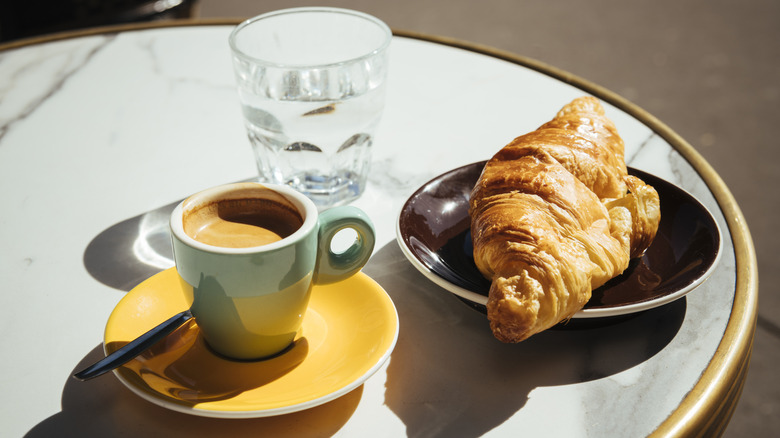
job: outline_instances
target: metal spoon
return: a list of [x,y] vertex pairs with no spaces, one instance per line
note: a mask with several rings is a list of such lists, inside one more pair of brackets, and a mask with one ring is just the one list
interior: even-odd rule
[[73,377],[82,381],[92,379],[108,372],[126,363],[151,347],[193,317],[189,309],[170,318],[114,352],[85,369],[74,374]]

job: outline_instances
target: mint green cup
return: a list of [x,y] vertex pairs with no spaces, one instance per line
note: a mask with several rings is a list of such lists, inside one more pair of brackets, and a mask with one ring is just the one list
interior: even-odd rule
[[[255,183],[237,183],[212,188],[191,196],[174,209],[170,222],[174,260],[186,294],[191,294],[192,305],[191,310],[206,342],[214,351],[229,358],[251,360],[274,356],[290,346],[302,324],[313,285],[337,282],[357,273],[370,258],[374,247],[375,235],[372,223],[362,210],[349,206],[335,207],[320,213],[310,199],[287,186]],[[247,197],[285,203],[295,208],[303,220],[302,226],[293,233],[279,241],[261,246],[238,248],[219,247],[197,241],[184,232],[183,216],[189,211],[205,203],[228,199],[243,199]],[[331,241],[338,232],[349,227],[358,234],[354,242],[346,251],[336,253],[331,248]]]

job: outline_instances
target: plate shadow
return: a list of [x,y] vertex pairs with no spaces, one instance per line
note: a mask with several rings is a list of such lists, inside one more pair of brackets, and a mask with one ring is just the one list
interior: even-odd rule
[[518,344],[503,344],[492,337],[486,316],[464,305],[457,297],[429,281],[406,260],[397,242],[393,241],[377,251],[363,271],[383,286],[396,305],[401,323],[399,338],[387,370],[385,403],[405,423],[409,437],[452,436],[479,436],[503,423],[524,407],[531,392],[536,388],[580,383],[608,377],[642,363],[663,350],[679,331],[686,313],[686,303],[684,299],[633,316],[583,327],[546,331]]

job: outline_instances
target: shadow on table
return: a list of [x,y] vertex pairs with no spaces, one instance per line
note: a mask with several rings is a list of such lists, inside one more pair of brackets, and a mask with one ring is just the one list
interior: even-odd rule
[[170,215],[178,201],[115,224],[102,232],[91,241],[84,252],[83,261],[85,267],[92,277],[104,284],[116,289],[128,291],[144,280],[161,271],[174,265],[170,239],[169,222]]
[[[88,244],[83,256],[84,266],[93,278],[106,285],[119,290],[129,291],[144,280],[174,265],[169,226],[170,215],[181,200],[177,201],[125,220],[111,226],[100,233]],[[252,177],[234,182],[256,181]]]
[[[363,385],[333,401],[305,411],[272,417],[249,419],[219,419],[194,416],[168,410],[141,399],[120,383],[114,375],[108,375],[84,382],[68,379],[63,390],[62,411],[41,422],[26,434],[27,438],[73,436],[83,437],[140,436],[179,436],[202,437],[229,436],[233,438],[248,436],[317,437],[334,435],[347,422],[354,412],[362,396]],[[97,345],[75,368],[80,369],[103,357],[102,347]]]
[[502,424],[524,406],[535,388],[581,383],[613,375],[642,363],[662,350],[674,337],[680,328],[686,312],[686,300],[679,300],[661,308],[602,325],[575,325],[546,331],[518,344],[503,344],[493,338],[485,315],[477,312],[428,280],[410,265],[394,240],[376,252],[364,271],[382,285],[393,299],[399,313],[400,334],[387,371],[385,403],[405,423],[409,437],[444,437],[479,436]]

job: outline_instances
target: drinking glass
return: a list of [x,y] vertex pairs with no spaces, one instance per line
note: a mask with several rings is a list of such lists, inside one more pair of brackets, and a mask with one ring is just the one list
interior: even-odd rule
[[288,185],[309,197],[321,209],[347,203],[359,197],[364,191],[370,164],[373,136],[384,109],[388,50],[392,34],[388,26],[377,18],[357,11],[335,8],[312,7],[280,10],[251,18],[236,27],[229,38],[239,95],[248,136],[253,148],[261,181]]

